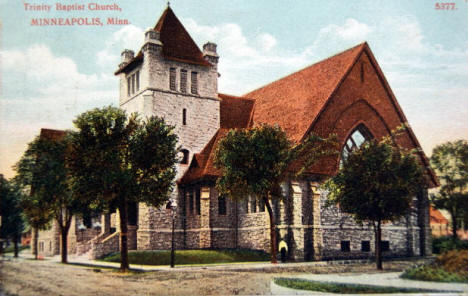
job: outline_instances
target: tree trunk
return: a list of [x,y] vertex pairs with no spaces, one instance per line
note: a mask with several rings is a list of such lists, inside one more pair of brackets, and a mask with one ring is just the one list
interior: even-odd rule
[[18,246],[18,235],[14,235],[13,241],[14,243],[14,257],[17,258],[18,258],[19,249]]
[[455,242],[458,238],[457,234],[458,226],[457,219],[456,210],[452,208],[450,212],[452,223],[452,238]]
[[67,212],[65,219],[65,224],[63,224],[63,219],[59,219],[58,224],[59,222],[59,226],[61,233],[61,246],[60,244],[61,249],[60,254],[61,252],[61,263],[67,263],[68,251],[68,242],[67,237],[68,239],[68,234],[71,222],[72,215]]
[[264,202],[267,208],[270,220],[270,234],[271,254],[271,263],[277,263],[277,246],[276,229],[276,225],[272,209],[268,199],[269,198],[263,197]]
[[375,239],[375,253],[376,267],[378,270],[382,270],[382,265],[381,246],[381,221],[378,221],[376,226],[374,223]]
[[67,243],[68,229],[62,228],[61,226],[61,263],[67,263]]
[[34,242],[32,246],[32,252],[36,261],[38,258],[38,233],[39,229],[37,227],[33,227],[33,234],[34,238],[33,240]]
[[127,234],[128,230],[127,223],[127,204],[125,200],[119,205],[120,227],[120,237],[121,259],[121,264],[120,269],[125,272],[129,269],[128,254],[128,245],[127,238],[128,238]]

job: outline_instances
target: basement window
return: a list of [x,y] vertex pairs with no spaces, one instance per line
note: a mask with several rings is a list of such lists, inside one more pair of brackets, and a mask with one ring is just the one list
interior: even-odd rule
[[370,241],[361,241],[361,251],[364,252],[370,252]]
[[185,125],[187,124],[187,111],[184,107],[182,114],[182,124]]
[[390,251],[390,248],[389,241],[381,241],[381,250],[382,252],[389,251]]
[[350,241],[341,241],[341,251],[344,252],[350,252]]

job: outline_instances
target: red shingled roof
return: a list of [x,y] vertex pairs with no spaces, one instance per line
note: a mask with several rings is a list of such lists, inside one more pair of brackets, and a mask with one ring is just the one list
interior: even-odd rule
[[244,128],[251,125],[251,121],[254,102],[253,100],[243,97],[239,97],[223,94],[219,94],[220,102],[220,125],[221,127],[210,141],[201,152],[195,154],[189,168],[184,175],[178,182],[181,183],[189,183],[204,178],[217,177],[222,173],[217,169],[214,166],[214,152],[219,142],[227,133],[230,129],[237,128]]
[[203,58],[203,54],[186,30],[182,24],[175,15],[171,8],[167,7],[157,23],[154,29],[160,32],[160,39],[163,44],[163,53],[165,58],[189,63],[193,63],[207,66],[211,66],[211,64]]
[[[154,28],[156,31],[160,32],[160,40],[163,45],[163,56],[167,59],[206,66],[211,66],[211,64],[203,58],[203,54],[184,27],[175,15],[171,8],[168,6],[161,16]],[[140,50],[136,56],[131,61],[115,72],[115,75],[129,71],[143,61],[143,54]]]
[[237,97],[224,94],[219,94],[220,102],[220,122],[221,128],[225,128],[229,129],[234,128],[247,127],[251,124],[252,114],[254,104],[254,100],[249,99],[244,97]]
[[449,221],[444,217],[440,211],[436,209],[431,206],[430,209],[430,223],[433,224],[449,224]]
[[189,168],[178,182],[179,183],[187,184],[197,180],[209,178],[213,178],[217,177],[221,175],[221,171],[214,167],[214,153],[217,146],[220,140],[228,133],[229,129],[220,128],[216,133],[210,141],[200,153],[195,154],[193,158]]
[[[195,154],[191,166],[178,183],[189,183],[200,179],[219,176],[221,172],[213,166],[214,152],[219,141],[231,128],[238,128],[247,127],[256,124],[266,123],[271,125],[279,124],[291,139],[295,141],[300,141],[307,131],[327,101],[361,53],[366,44],[364,43],[317,63],[247,94],[243,98],[220,94],[221,103],[220,107],[221,123],[221,128],[200,154]],[[302,118],[308,120],[296,120]]]
[[329,98],[340,83],[359,56],[366,44],[366,42],[345,51],[267,85],[251,92],[244,96],[255,99],[255,111],[253,117],[253,123],[258,124],[266,123],[271,125],[278,124],[287,134],[291,140],[298,142],[304,137],[312,123],[322,109]]

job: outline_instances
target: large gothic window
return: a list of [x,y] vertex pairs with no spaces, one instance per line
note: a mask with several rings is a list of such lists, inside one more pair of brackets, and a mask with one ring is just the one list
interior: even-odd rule
[[367,141],[368,141],[373,138],[372,134],[369,131],[363,124],[359,124],[361,125],[357,126],[347,139],[343,148],[341,155],[340,165],[343,165],[343,162],[345,162],[348,156],[353,150],[358,149],[361,145]]

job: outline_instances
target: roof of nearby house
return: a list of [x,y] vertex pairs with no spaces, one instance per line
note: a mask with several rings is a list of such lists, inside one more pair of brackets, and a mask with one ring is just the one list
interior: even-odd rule
[[45,138],[49,140],[59,140],[63,138],[66,134],[66,131],[61,130],[49,129],[42,128],[40,134],[40,138]]
[[449,224],[449,222],[438,209],[436,209],[431,206],[430,209],[430,223],[433,224]]
[[[206,66],[211,66],[211,64],[203,58],[203,54],[186,30],[182,24],[175,15],[171,8],[168,6],[161,16],[154,28],[154,29],[160,33],[160,40],[164,46],[162,48],[163,56],[167,59],[187,63],[196,64]],[[115,72],[115,75],[129,71],[142,62],[144,57],[141,49],[136,56],[132,60],[125,64]]]

